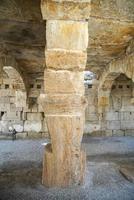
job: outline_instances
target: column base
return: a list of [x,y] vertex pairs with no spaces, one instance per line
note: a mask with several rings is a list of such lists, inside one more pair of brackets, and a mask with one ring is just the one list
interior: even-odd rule
[[79,185],[83,183],[85,171],[86,161],[86,156],[85,152],[81,151],[80,153],[76,153],[72,152],[70,155],[66,155],[65,157],[57,159],[52,151],[52,149],[51,144],[48,144],[45,149],[45,153],[43,163],[43,173],[42,182],[45,186],[50,187],[66,187],[70,186]]

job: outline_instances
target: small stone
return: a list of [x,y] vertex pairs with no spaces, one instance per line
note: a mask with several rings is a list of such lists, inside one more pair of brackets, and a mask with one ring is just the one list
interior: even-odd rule
[[120,168],[121,175],[122,173],[124,177],[131,182],[134,183],[134,167],[130,166],[131,167],[127,166],[124,166]]

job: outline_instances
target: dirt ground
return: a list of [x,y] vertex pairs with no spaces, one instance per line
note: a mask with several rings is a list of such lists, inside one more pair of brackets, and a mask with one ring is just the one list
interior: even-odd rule
[[8,140],[0,140],[0,200],[68,200],[134,200],[134,181],[133,177],[134,173],[134,137],[108,137],[110,138],[102,137],[93,137],[85,136],[83,139],[82,149],[83,147],[87,153],[87,167],[84,185],[80,186],[63,189],[53,188],[49,189],[45,187],[41,184],[42,164],[42,160],[43,154],[44,144],[48,142],[47,140],[18,140],[14,141]]

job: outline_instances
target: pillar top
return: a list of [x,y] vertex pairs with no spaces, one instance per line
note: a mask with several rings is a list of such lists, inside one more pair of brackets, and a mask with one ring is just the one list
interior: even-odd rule
[[41,7],[42,15],[44,20],[54,20],[52,19],[59,20],[85,20],[90,18],[91,8],[91,0],[41,0]]

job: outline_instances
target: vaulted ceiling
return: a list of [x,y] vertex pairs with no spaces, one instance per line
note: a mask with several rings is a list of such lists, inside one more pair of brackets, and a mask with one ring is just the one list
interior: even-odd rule
[[[0,56],[4,56],[8,55],[13,56],[16,60],[21,71],[27,76],[29,80],[33,78],[39,78],[43,77],[44,66],[43,65],[44,60],[45,36],[45,23],[42,19],[40,7],[40,0],[0,0]],[[133,51],[134,25],[134,0],[91,0],[91,16],[89,20],[89,37],[88,56],[87,69],[91,70],[99,75],[104,70],[105,66],[113,60],[118,58],[126,54],[126,50],[129,54]]]

